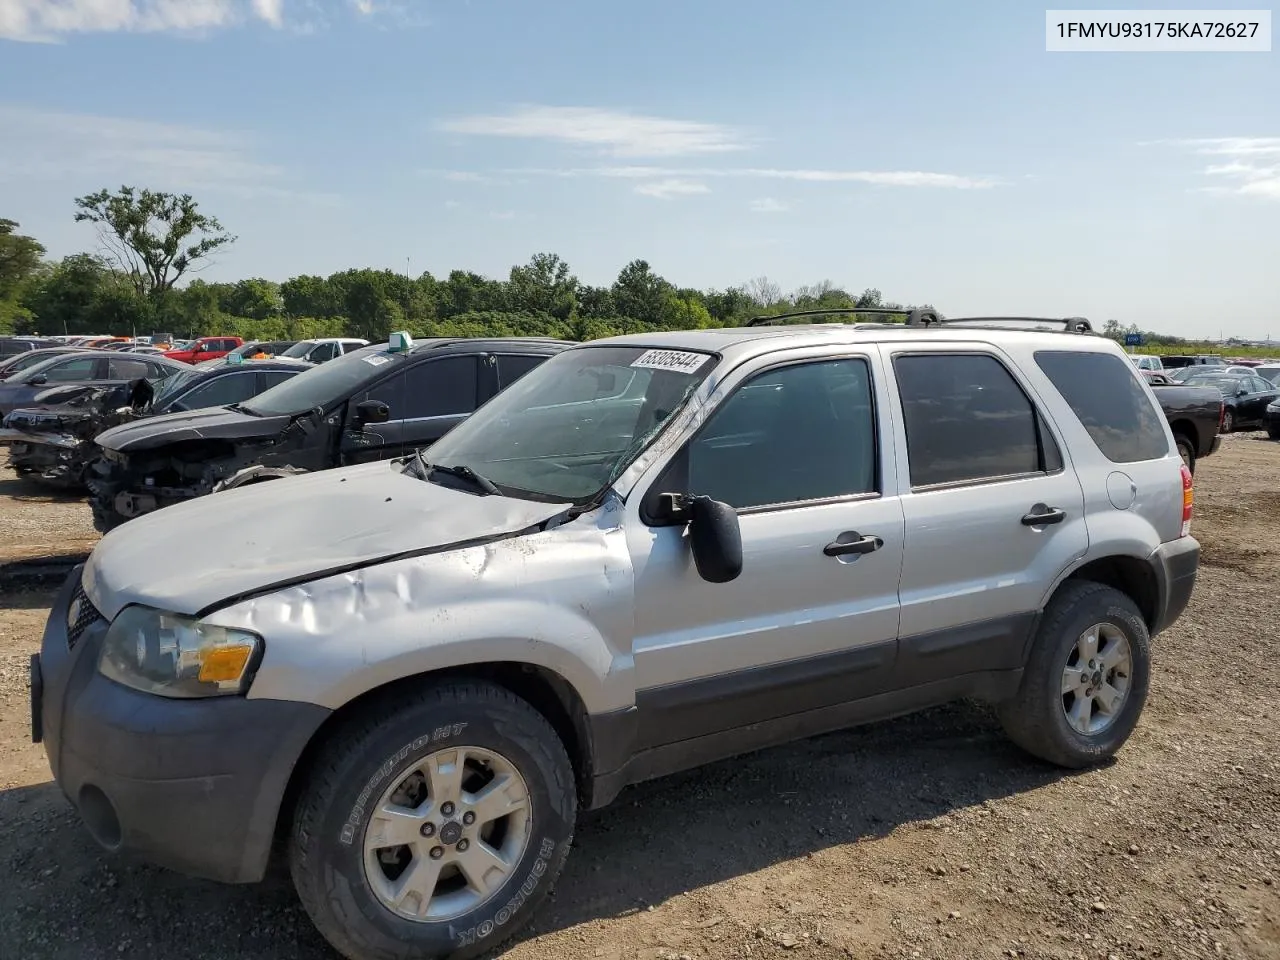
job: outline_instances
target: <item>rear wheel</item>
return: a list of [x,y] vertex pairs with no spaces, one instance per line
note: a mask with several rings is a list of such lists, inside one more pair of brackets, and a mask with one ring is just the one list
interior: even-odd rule
[[1180,435],[1175,435],[1175,441],[1179,455],[1189,471],[1194,475],[1196,460],[1194,448],[1190,440],[1184,436]]
[[301,789],[292,829],[290,867],[301,901],[319,930],[336,949],[353,960],[428,960],[470,957],[491,951],[521,929],[551,887],[569,850],[576,814],[575,782],[567,753],[552,727],[538,711],[506,690],[486,684],[458,682],[397,702],[384,703],[341,729],[323,749]]
[[1235,424],[1235,418],[1232,410],[1226,409],[1223,413],[1219,432],[1225,434],[1233,431]]
[[1044,613],[1017,696],[1000,707],[1000,717],[1010,738],[1033,755],[1066,768],[1082,768],[1109,758],[1121,748],[1136,726],[1146,700],[1150,675],[1149,632],[1138,608],[1129,597],[1112,587],[1089,581],[1067,581],[1052,600]]

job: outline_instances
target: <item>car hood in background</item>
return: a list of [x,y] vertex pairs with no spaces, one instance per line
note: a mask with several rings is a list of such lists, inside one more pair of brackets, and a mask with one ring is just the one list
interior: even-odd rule
[[186,440],[209,439],[240,440],[254,438],[271,438],[287,427],[293,416],[256,417],[224,406],[204,409],[161,415],[111,428],[97,437],[97,443],[103,448],[126,454],[153,449]]
[[249,593],[309,580],[402,555],[512,534],[548,520],[571,506],[472,494],[422,480],[386,461],[267,482],[199,498],[136,518],[109,532],[93,551],[85,571],[85,589],[101,613],[110,620],[126,605],[137,603],[190,615]]

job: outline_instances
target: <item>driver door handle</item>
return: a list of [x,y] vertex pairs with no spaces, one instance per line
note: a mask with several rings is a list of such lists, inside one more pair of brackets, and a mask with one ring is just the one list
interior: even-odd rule
[[883,547],[883,540],[873,535],[862,536],[855,532],[849,532],[844,534],[824,547],[823,552],[826,556],[835,557],[850,555],[862,555],[871,553]]
[[1021,518],[1021,523],[1026,526],[1040,526],[1060,523],[1065,519],[1066,515],[1065,511],[1056,507],[1049,507],[1042,503],[1036,503],[1028,513]]

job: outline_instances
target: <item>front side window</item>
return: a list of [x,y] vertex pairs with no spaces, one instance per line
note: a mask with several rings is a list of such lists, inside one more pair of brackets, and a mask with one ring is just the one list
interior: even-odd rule
[[93,379],[98,358],[88,357],[82,357],[54,364],[46,368],[32,368],[32,373],[36,375],[43,373],[46,377],[48,382],[69,382],[88,381]]
[[627,346],[590,346],[568,350],[551,358],[501,392],[436,443],[425,454],[432,464],[469,467],[511,496],[558,501],[589,502],[614,481],[659,435],[714,366],[714,359],[709,353]]
[[478,381],[476,356],[460,356],[442,358],[418,364],[407,371],[402,411],[392,415],[396,419],[417,419],[471,413],[476,407]]
[[725,502],[738,509],[803,502],[874,493],[877,488],[876,435],[870,371],[865,359],[841,359],[788,366],[755,375],[724,402],[686,447],[687,493]]
[[[1061,456],[1027,396],[1002,363],[988,354],[903,354],[893,360],[903,412],[912,487],[984,481],[1029,474],[1056,468]],[[1045,439],[1045,450],[1040,449],[1042,433]]]
[[498,354],[496,360],[500,389],[505,389],[546,360],[545,356],[526,354]]
[[137,359],[113,358],[109,361],[109,380],[126,380],[147,379],[156,376],[157,367],[142,360]]
[[176,401],[173,406],[174,410],[191,410],[205,408],[226,406],[247,400],[255,394],[255,373],[247,373],[223,375],[212,379],[196,387]]

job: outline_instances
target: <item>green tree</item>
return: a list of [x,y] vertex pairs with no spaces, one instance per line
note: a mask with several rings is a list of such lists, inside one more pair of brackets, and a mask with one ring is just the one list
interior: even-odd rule
[[44,275],[33,281],[23,299],[23,305],[31,311],[33,328],[45,333],[76,334],[127,332],[149,333],[156,316],[152,305],[121,278],[100,258],[88,254],[79,254],[64,258]]
[[220,309],[229,315],[263,321],[282,317],[284,310],[284,306],[279,284],[259,278],[241,280],[233,285],[220,299]]
[[520,311],[549,314],[559,319],[567,319],[576,306],[577,279],[570,272],[569,266],[558,255],[546,253],[534,254],[527,266],[513,267],[510,272],[508,287],[508,297],[511,307]]
[[41,270],[45,248],[33,238],[17,233],[19,225],[16,221],[0,218],[0,333],[10,333],[20,326],[24,326],[33,319],[30,310],[21,304],[22,295]]
[[654,273],[647,261],[637,259],[627,264],[621,271],[611,290],[612,299],[619,316],[633,318],[650,327],[661,327],[667,317],[668,296],[673,290],[671,283]]
[[200,267],[214,253],[237,239],[227,233],[216,218],[200,213],[196,201],[188,194],[177,195],[123,186],[114,194],[105,189],[76,199],[76,221],[93,223],[107,252],[108,262],[127,277],[140,296],[159,299],[185,274]]

